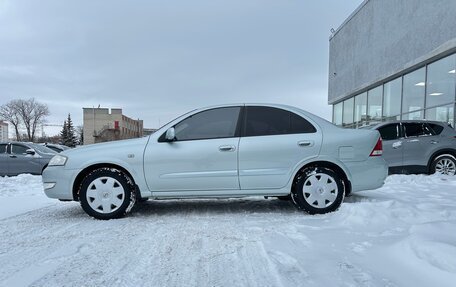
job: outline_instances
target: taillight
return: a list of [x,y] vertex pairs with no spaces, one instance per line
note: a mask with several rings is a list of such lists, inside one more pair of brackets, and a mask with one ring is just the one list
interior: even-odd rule
[[380,136],[377,142],[370,155],[371,156],[381,156],[383,152],[382,145],[382,140]]

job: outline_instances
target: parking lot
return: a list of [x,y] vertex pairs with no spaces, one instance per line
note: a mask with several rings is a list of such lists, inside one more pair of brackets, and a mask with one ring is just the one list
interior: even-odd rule
[[76,202],[59,202],[46,198],[41,191],[41,176],[21,175],[17,177],[0,178],[0,286],[257,286],[453,286],[456,279],[456,177],[413,175],[397,175],[388,177],[385,186],[377,190],[364,192],[348,197],[337,212],[325,215],[311,216],[296,210],[292,203],[275,199],[251,198],[236,199],[148,201],[137,206],[132,214],[122,219],[106,221],[95,220],[87,216]]

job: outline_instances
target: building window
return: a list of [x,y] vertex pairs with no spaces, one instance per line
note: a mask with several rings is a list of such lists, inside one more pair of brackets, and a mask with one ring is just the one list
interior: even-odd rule
[[405,114],[402,115],[402,119],[405,120],[422,120],[423,118],[423,111],[421,110],[422,111],[417,111]]
[[455,100],[455,80],[456,76],[455,72],[456,62],[456,55],[455,54],[439,60],[433,63],[428,65],[427,69],[427,87],[426,91],[427,95],[426,100],[426,107],[432,107],[436,106],[450,103]]
[[425,79],[425,69],[424,67],[420,69],[410,73],[404,76],[403,81],[403,95],[402,112],[405,113],[416,111],[424,108]]
[[381,121],[382,117],[382,86],[379,86],[375,88],[368,91],[368,118],[373,121]]
[[366,122],[367,118],[367,94],[366,92],[356,96],[354,102],[355,110],[354,121],[357,127],[362,125],[362,124]]
[[397,116],[401,114],[401,104],[402,82],[402,78],[400,77],[384,84],[383,89],[384,93],[383,94],[383,120],[396,120]]
[[343,126],[348,126],[353,124],[353,120],[354,104],[354,99],[353,97],[344,101],[343,110]]
[[333,108],[333,120],[334,124],[338,125],[342,125],[342,118],[343,102],[341,102],[339,103],[334,105]]
[[441,107],[437,107],[429,109],[426,110],[426,119],[428,120],[432,120],[444,122],[451,124],[452,127],[455,127],[454,122],[454,105],[452,104],[450,105],[443,106]]

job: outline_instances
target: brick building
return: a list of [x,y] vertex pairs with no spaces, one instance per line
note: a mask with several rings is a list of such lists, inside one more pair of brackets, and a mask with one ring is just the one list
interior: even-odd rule
[[122,109],[114,108],[111,109],[107,108],[83,108],[83,127],[84,145],[102,142],[141,137],[143,136],[143,120],[135,120],[122,114]]

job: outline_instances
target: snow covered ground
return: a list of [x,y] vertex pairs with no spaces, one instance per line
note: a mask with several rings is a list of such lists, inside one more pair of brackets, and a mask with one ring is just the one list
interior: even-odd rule
[[41,189],[40,176],[22,175],[14,178],[0,178],[0,286],[456,286],[456,177],[413,175],[390,176],[382,189],[363,192],[349,197],[337,212],[326,215],[311,216],[296,210],[291,203],[274,199],[253,198],[222,200],[183,200],[149,201],[138,206],[133,214],[123,219],[107,221],[95,220],[85,215],[78,203],[54,201],[45,197]]

